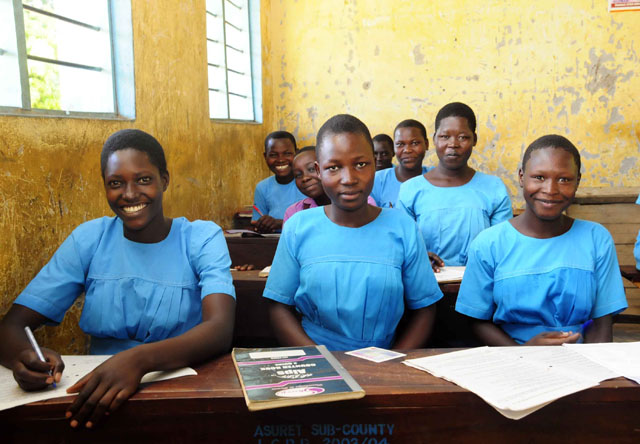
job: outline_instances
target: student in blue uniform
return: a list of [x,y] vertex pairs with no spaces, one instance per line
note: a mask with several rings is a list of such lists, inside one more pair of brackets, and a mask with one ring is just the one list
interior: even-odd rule
[[[636,268],[640,270],[640,231],[639,231],[636,243],[634,249],[634,255],[636,263]],[[636,204],[640,205],[640,194],[637,200]]]
[[298,189],[294,181],[293,170],[293,161],[296,150],[296,142],[294,137],[291,133],[284,131],[275,131],[266,136],[264,156],[267,166],[275,174],[259,182],[256,186],[254,196],[254,206],[259,210],[253,209],[252,223],[258,232],[265,233],[271,233],[281,229],[286,208],[305,197]]
[[394,154],[394,144],[393,139],[386,134],[379,134],[373,137],[375,165],[376,171],[393,167],[392,161]]
[[606,342],[612,340],[612,316],[625,309],[627,305],[613,240],[607,230],[597,223],[574,219],[562,214],[574,198],[580,179],[580,155],[574,145],[563,136],[547,135],[536,140],[525,151],[518,179],[527,205],[524,213],[508,221],[483,231],[473,242],[469,250],[469,258],[456,306],[457,311],[474,319],[472,327],[480,340],[489,345],[551,345],[578,341],[582,335],[585,342]]
[[505,186],[499,178],[478,172],[468,165],[468,160],[477,141],[476,128],[476,118],[471,108],[462,103],[456,102],[444,106],[438,113],[435,120],[434,143],[439,161],[438,165],[425,174],[409,180],[402,184],[398,199],[398,205],[417,222],[430,255],[435,270],[444,265],[457,266],[465,265],[467,260],[467,250],[470,243],[482,230],[512,217],[511,203]]
[[72,427],[81,426],[91,428],[106,411],[113,411],[135,392],[143,375],[151,371],[173,369],[201,362],[228,350],[232,339],[235,309],[235,294],[229,269],[230,261],[225,240],[220,228],[212,222],[199,221],[191,222],[184,218],[167,218],[163,213],[163,194],[170,182],[162,146],[150,135],[138,130],[123,130],[113,134],[106,142],[101,153],[101,168],[107,200],[116,217],[104,217],[80,224],[62,244],[51,259],[18,297],[0,324],[0,363],[13,371],[16,381],[25,390],[43,389],[61,378],[65,366],[59,354],[46,348],[42,349],[47,362],[40,362],[25,335],[24,326],[35,328],[44,324],[61,322],[67,310],[82,293],[86,295],[79,326],[91,337],[91,353],[114,355],[66,391],[79,394],[66,412]]
[[[287,208],[284,217],[283,224],[295,213],[311,208],[327,205],[331,203],[323,188],[319,177],[315,168],[316,159],[315,146],[308,146],[299,150],[294,158],[293,167],[296,185],[301,192],[307,196],[305,199],[299,201]],[[369,195],[368,203],[372,205],[376,205],[375,201]]]
[[425,127],[418,120],[408,119],[399,123],[394,130],[394,147],[398,165],[392,168],[384,169],[376,172],[372,195],[378,206],[382,208],[392,208],[396,206],[399,191],[402,183],[412,178],[426,173],[429,169],[421,164],[428,149],[428,140]]
[[[318,131],[316,168],[331,204],[295,213],[285,224],[263,296],[271,299],[270,316],[275,333],[283,346],[322,344],[333,350],[346,350],[372,346],[408,349],[422,346],[430,334],[435,312],[434,304],[442,295],[430,268],[425,249],[415,223],[402,212],[378,208],[366,203],[374,178],[374,160],[371,136],[366,126],[358,119],[349,115],[337,115],[328,120]],[[396,337],[396,328],[406,306],[411,312],[407,328],[400,337]],[[301,323],[295,316],[294,308],[302,315]]]

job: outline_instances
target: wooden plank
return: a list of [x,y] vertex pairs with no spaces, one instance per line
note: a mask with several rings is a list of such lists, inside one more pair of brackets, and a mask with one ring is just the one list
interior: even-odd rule
[[619,264],[626,266],[635,264],[635,258],[633,254],[633,245],[615,245]]
[[640,193],[640,187],[580,187],[576,193],[576,203],[583,204],[617,203],[634,203]]
[[567,210],[567,214],[572,217],[582,219],[603,223],[624,223],[637,224],[640,229],[640,205],[625,203],[616,203],[614,204],[586,205],[571,205]]
[[613,238],[616,244],[629,244],[634,245],[636,241],[640,227],[640,223],[604,223],[603,226],[609,231]]

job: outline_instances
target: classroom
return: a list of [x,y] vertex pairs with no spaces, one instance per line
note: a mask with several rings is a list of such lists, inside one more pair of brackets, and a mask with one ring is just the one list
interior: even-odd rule
[[[255,185],[270,174],[263,157],[265,135],[281,129],[293,133],[299,147],[315,144],[319,127],[334,114],[347,113],[362,119],[372,133],[392,134],[396,123],[408,118],[422,121],[431,140],[436,112],[446,103],[458,101],[471,105],[477,117],[477,144],[468,165],[503,180],[516,211],[525,208],[517,173],[525,148],[535,139],[546,134],[562,134],[576,144],[582,159],[581,189],[637,189],[640,185],[640,109],[638,105],[640,33],[640,10],[609,12],[607,1],[585,0],[514,2],[503,0],[453,2],[361,0],[329,0],[318,2],[299,0],[247,0],[252,10],[253,113],[250,120],[211,118],[210,89],[206,10],[210,0],[113,0],[130,6],[132,95],[126,113],[105,115],[44,114],[0,103],[0,271],[0,315],[6,314],[15,299],[77,225],[112,213],[105,199],[98,158],[102,145],[113,132],[128,128],[140,129],[154,136],[164,146],[172,182],[164,196],[164,212],[166,216],[213,221],[223,228],[231,228],[234,213],[252,203]],[[58,327],[44,326],[36,334],[39,343],[62,354],[85,354],[89,341],[78,325],[83,302],[77,301]],[[434,166],[439,162],[431,141],[423,165]],[[7,6],[17,2],[2,0],[0,20],[8,20]],[[628,394],[637,412],[640,394]],[[631,254],[620,265],[634,265]],[[276,425],[280,419],[273,415],[268,417]],[[234,417],[227,411],[220,417],[230,419]],[[586,395],[575,403],[593,400]],[[406,393],[407,403],[417,402]]]

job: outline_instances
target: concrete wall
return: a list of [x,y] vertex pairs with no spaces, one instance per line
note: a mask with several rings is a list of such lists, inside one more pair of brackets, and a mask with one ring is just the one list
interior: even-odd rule
[[[137,119],[133,122],[0,116],[0,314],[4,311],[75,226],[87,220],[110,213],[103,195],[98,158],[101,145],[111,132],[131,126],[153,133],[166,149],[172,182],[165,198],[165,212],[170,216],[210,219],[227,226],[237,205],[251,203],[254,184],[269,173],[261,157],[263,137],[274,128],[293,131],[302,144],[315,142],[315,132],[328,117],[339,112],[351,112],[365,121],[373,132],[391,132],[396,123],[406,118],[418,118],[432,131],[435,114],[441,106],[454,99],[466,102],[477,112],[479,141],[471,163],[480,170],[499,175],[516,196],[516,170],[524,147],[538,136],[553,132],[567,135],[580,148],[584,159],[583,186],[636,185],[640,182],[640,124],[638,54],[640,47],[640,12],[609,14],[603,1],[569,0],[562,2],[543,0],[535,2],[477,1],[437,2],[328,0],[324,1],[262,0],[263,97],[264,121],[262,125],[213,123],[208,117],[204,1],[132,0],[133,15]],[[83,351],[85,338],[77,331],[77,308],[59,329],[39,331],[40,340],[64,353]],[[425,164],[438,162],[434,152],[428,152]]]
[[[407,117],[421,120],[432,134],[436,112],[449,101],[464,101],[477,112],[479,141],[471,160],[474,167],[501,176],[514,196],[518,195],[516,171],[525,147],[542,134],[563,133],[579,147],[584,159],[583,186],[637,185],[640,180],[640,106],[638,99],[640,80],[638,53],[640,47],[640,12],[608,13],[606,2],[586,0],[514,2],[500,0],[440,2],[326,0],[322,2],[286,0],[272,2],[267,17],[281,25],[272,28],[273,61],[272,70],[276,123],[295,129],[304,142],[313,142],[317,130],[328,117],[341,111],[353,114],[365,121],[373,134],[383,132],[391,134],[396,124]],[[424,164],[437,164],[435,152],[429,151]]]
[[[165,148],[171,179],[164,206],[166,215],[213,220],[227,227],[237,206],[251,203],[254,184],[268,174],[262,155],[263,140],[272,125],[214,123],[209,118],[208,110],[205,17],[205,1],[132,0],[132,12],[134,39],[136,99],[136,121],[116,121],[57,118],[0,117],[0,271],[0,313],[4,313],[18,294],[50,257],[62,241],[79,223],[105,215],[112,215],[105,201],[99,166],[99,154],[103,143],[110,134],[122,128],[135,127],[153,134]],[[65,352],[83,351],[85,344],[84,336],[77,329],[77,308],[67,318],[62,328],[41,330],[37,335],[47,344]],[[269,53],[269,21],[262,18],[263,52]],[[264,122],[271,122],[273,105],[270,95],[264,95]],[[269,69],[263,75],[266,84],[270,84]]]

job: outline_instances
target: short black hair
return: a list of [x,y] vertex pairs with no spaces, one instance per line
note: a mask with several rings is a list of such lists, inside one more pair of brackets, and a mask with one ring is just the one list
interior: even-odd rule
[[389,135],[381,133],[373,137],[372,140],[373,142],[386,143],[390,144],[393,149],[394,143],[393,139],[389,136]]
[[289,139],[292,143],[294,147],[294,151],[297,150],[297,146],[295,138],[292,134],[286,131],[275,131],[268,134],[265,139],[264,144],[264,152],[266,153],[268,149],[268,145],[270,140],[275,139]]
[[125,129],[116,132],[109,137],[104,144],[101,153],[101,171],[103,179],[109,157],[116,151],[127,149],[134,149],[143,152],[148,156],[149,160],[159,171],[161,175],[168,174],[167,165],[163,148],[159,142],[151,135],[143,131],[136,129]]
[[415,128],[419,129],[422,135],[425,140],[427,139],[427,134],[425,126],[420,122],[416,120],[412,119],[406,119],[401,122],[395,127],[394,132],[394,136],[396,131],[400,128]]
[[449,117],[459,117],[466,118],[470,129],[474,134],[476,131],[476,117],[472,109],[466,104],[459,102],[454,102],[446,105],[440,109],[435,118],[435,131],[437,131],[442,120]]
[[553,148],[565,150],[573,156],[577,169],[578,174],[580,174],[581,164],[581,157],[578,150],[573,143],[563,136],[551,134],[552,135],[545,135],[537,139],[528,146],[524,153],[521,167],[524,172],[526,164],[530,158],[533,151],[546,148]]
[[299,154],[310,151],[314,151],[315,152],[316,147],[312,145],[308,146],[306,146],[298,150],[295,155],[294,158],[298,156]]
[[373,153],[373,142],[369,131],[366,125],[359,119],[349,114],[339,114],[332,117],[325,122],[318,131],[316,143],[316,156],[319,157],[320,149],[324,141],[329,135],[334,134],[350,133],[351,134],[362,134],[365,138],[367,142],[371,147]]

